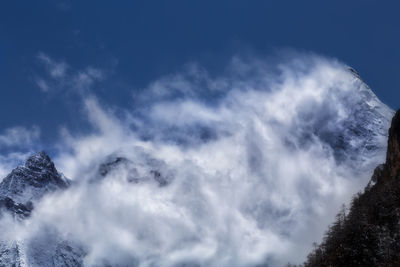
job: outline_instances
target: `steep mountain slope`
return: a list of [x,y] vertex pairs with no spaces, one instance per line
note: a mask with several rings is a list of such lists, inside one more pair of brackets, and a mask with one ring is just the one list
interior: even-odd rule
[[[297,122],[293,124],[293,135],[301,139],[296,141],[301,144],[306,144],[314,142],[313,137],[317,137],[321,141],[331,148],[337,162],[352,165],[355,169],[359,169],[371,158],[384,154],[386,149],[387,131],[390,125],[390,121],[394,114],[392,110],[380,101],[369,87],[354,70],[350,68],[350,73],[353,77],[353,82],[350,88],[344,90],[336,87],[330,88],[327,93],[330,96],[318,106],[310,104],[310,108],[299,108],[296,117]],[[335,102],[339,107],[333,107]],[[368,169],[374,166],[364,166]]]
[[337,219],[327,232],[323,243],[317,247],[308,257],[307,262],[303,265],[308,267],[319,266],[400,266],[400,111],[398,111],[394,117],[389,132],[389,136],[386,163],[377,167],[371,180],[363,192],[356,195],[353,199],[348,215],[344,209],[337,215]]

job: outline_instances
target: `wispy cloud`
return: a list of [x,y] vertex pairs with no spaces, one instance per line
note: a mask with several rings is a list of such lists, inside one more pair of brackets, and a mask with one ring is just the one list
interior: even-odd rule
[[33,126],[32,128],[19,127],[15,127],[6,129],[3,133],[0,134],[0,147],[5,146],[19,146],[17,147],[23,146],[28,147],[30,146],[39,139],[40,135],[40,130],[37,126]]
[[61,61],[57,62],[42,52],[40,52],[37,57],[43,63],[46,68],[47,72],[49,73],[52,78],[64,78],[66,74],[68,67],[68,66],[65,62]]
[[68,85],[72,88],[75,88],[75,90],[84,91],[90,88],[96,81],[100,81],[104,79],[104,73],[102,70],[94,68],[90,66],[85,69],[81,71],[79,71],[70,77],[72,84]]
[[43,79],[38,77],[36,77],[35,80],[36,85],[39,87],[42,92],[48,92],[50,88],[49,87],[48,83]]
[[40,128],[36,126],[29,128],[18,126],[10,128],[6,129],[0,134],[0,180],[4,178],[13,168],[25,160],[27,156],[34,152],[34,148],[38,145],[40,137]]
[[102,70],[89,66],[82,70],[76,70],[71,67],[64,61],[56,61],[48,55],[42,52],[41,52],[36,56],[45,69],[46,74],[44,77],[37,75],[34,79],[36,85],[40,88],[42,92],[63,91],[74,92],[80,94],[86,94],[96,81],[100,81],[104,79],[105,75]]

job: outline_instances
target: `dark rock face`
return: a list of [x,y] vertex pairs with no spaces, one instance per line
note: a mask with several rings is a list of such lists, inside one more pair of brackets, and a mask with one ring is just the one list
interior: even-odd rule
[[389,137],[386,164],[387,175],[391,178],[398,178],[398,176],[400,172],[400,111],[398,111],[395,115],[392,121],[391,127],[389,130]]
[[[132,183],[155,182],[161,187],[169,184],[172,179],[172,175],[167,168],[165,163],[161,161],[152,158],[148,158],[145,154],[140,160],[134,162],[130,160],[123,156],[119,156],[111,155],[105,163],[100,164],[98,171],[99,174],[96,178],[96,180],[104,179],[107,175],[111,175],[114,172],[122,171],[126,171],[127,175],[126,176],[127,182]],[[95,180],[90,181],[95,183]]]
[[28,217],[33,209],[33,205],[32,202],[28,202],[24,204],[19,203],[15,203],[12,199],[8,197],[3,197],[5,198],[0,198],[0,208],[2,208],[6,211],[8,211],[20,218],[23,218]]
[[25,166],[27,168],[34,171],[38,171],[47,170],[53,173],[57,173],[57,171],[55,168],[54,164],[49,157],[43,150],[27,159]]
[[116,157],[116,158],[104,163],[100,164],[99,169],[99,171],[100,175],[104,177],[105,176],[110,173],[113,169],[117,168],[121,165],[127,166],[125,165],[129,164],[129,160],[123,157]]
[[388,146],[386,163],[378,166],[375,170],[370,182],[365,189],[363,193],[359,193],[353,198],[348,214],[344,208],[337,216],[336,220],[327,231],[323,242],[312,251],[303,266],[400,266],[400,111],[398,111],[393,118],[389,134]]

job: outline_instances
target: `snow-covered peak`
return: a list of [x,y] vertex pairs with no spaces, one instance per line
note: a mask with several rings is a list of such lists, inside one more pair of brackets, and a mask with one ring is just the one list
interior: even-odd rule
[[69,181],[64,178],[61,174],[59,174],[49,156],[43,151],[29,157],[24,166],[20,166],[16,168],[6,177],[3,180],[0,184],[0,198],[10,198],[16,203],[26,203],[30,201],[34,201],[39,199],[47,193],[55,191],[55,190],[65,188],[69,186]]
[[43,151],[40,152],[29,157],[25,163],[25,167],[33,170],[37,170],[37,171],[45,169],[53,172],[57,172],[53,163],[48,155]]

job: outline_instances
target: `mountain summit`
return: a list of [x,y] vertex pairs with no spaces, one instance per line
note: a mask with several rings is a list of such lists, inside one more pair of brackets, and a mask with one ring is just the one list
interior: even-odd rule
[[69,181],[58,172],[50,158],[44,151],[42,151],[28,158],[24,166],[20,166],[16,168],[6,177],[3,180],[0,184],[0,197],[5,198],[9,198],[18,203],[25,203],[37,200],[39,199],[48,193],[60,189],[67,188],[69,185]]
[[53,192],[59,189],[64,189],[69,186],[70,182],[57,171],[49,156],[43,151],[42,151],[30,157],[29,157],[24,166],[20,166],[14,169],[8,176],[4,178],[0,184],[0,208],[2,208],[18,218],[24,218],[29,216],[34,206],[34,202],[38,200],[48,193]]

